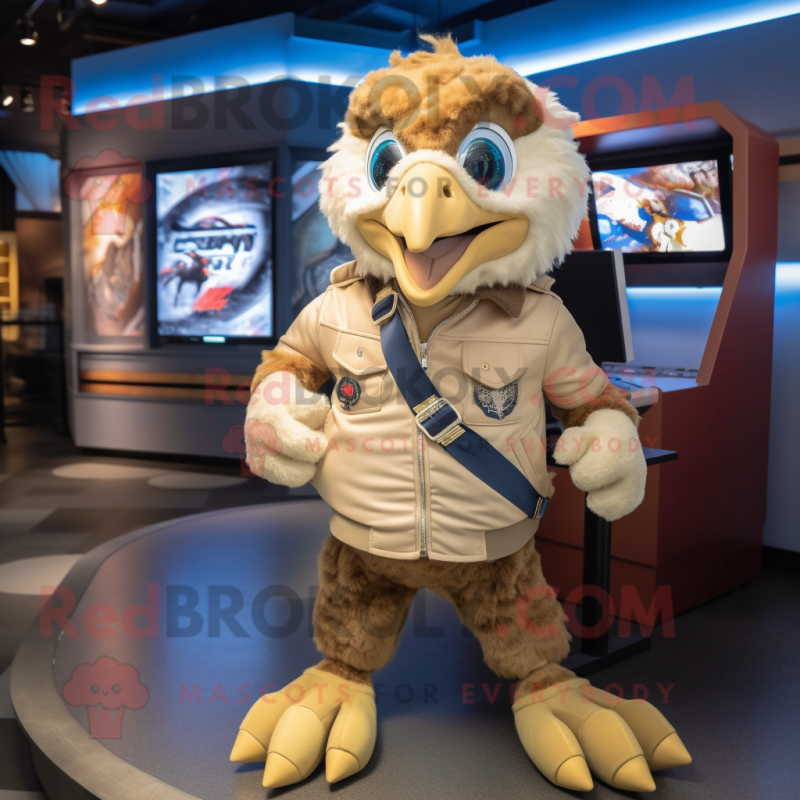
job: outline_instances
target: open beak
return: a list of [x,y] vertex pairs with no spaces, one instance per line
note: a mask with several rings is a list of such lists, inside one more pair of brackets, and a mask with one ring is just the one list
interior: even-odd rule
[[400,288],[412,304],[430,306],[445,298],[465,275],[482,264],[513,252],[522,244],[528,232],[529,222],[524,215],[511,215],[488,211],[475,204],[447,170],[433,163],[419,163],[406,172],[389,202],[382,208],[359,217],[356,224],[371,248],[392,261]]

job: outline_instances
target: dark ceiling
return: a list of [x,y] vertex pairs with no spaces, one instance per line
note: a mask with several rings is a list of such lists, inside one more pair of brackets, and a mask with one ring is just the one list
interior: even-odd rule
[[[300,18],[373,29],[381,45],[407,48],[415,31],[452,31],[466,34],[473,19],[488,20],[549,1],[543,0],[335,0],[329,2],[294,0],[291,4],[259,0],[110,0],[99,6],[88,0],[0,0],[0,80],[4,97],[11,92],[15,101],[7,108],[0,107],[0,149],[42,150],[56,156],[58,148],[58,130],[41,130],[37,113],[25,113],[21,108],[21,95],[24,90],[32,90],[38,108],[38,85],[42,74],[68,75],[72,59],[92,54],[263,17],[291,10]],[[25,47],[20,42],[20,20],[33,9],[31,17],[38,35],[37,45]]]

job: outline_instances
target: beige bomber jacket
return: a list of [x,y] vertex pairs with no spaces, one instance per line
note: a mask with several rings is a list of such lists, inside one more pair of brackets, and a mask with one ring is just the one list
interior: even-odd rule
[[[334,396],[324,431],[330,442],[312,482],[332,509],[331,533],[342,541],[373,554],[399,559],[429,559],[466,562],[496,559],[517,551],[533,536],[539,524],[479,480],[437,444],[420,432],[387,367],[380,343],[380,331],[372,322],[373,295],[366,281],[355,274],[355,261],[334,269],[330,287],[304,309],[275,348],[304,356],[339,379],[344,376],[356,379],[361,390],[359,401],[346,410]],[[544,399],[561,408],[577,408],[597,398],[607,388],[607,379],[587,353],[582,333],[558,297],[549,291],[554,279],[544,276],[528,288],[514,287],[479,291],[469,306],[438,326],[422,349],[408,308],[402,301],[397,307],[418,357],[425,350],[428,373],[439,392],[455,406],[465,423],[490,442],[525,474],[540,494],[550,497],[554,491],[546,468]]]

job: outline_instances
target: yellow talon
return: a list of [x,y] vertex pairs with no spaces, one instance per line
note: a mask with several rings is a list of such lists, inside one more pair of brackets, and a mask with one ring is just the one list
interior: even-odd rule
[[633,758],[628,761],[619,768],[613,778],[612,785],[616,788],[628,791],[633,791],[646,792],[655,791],[656,786],[646,762],[645,757],[642,755]]
[[266,788],[276,788],[292,784],[301,780],[302,776],[293,763],[284,757],[277,753],[270,753],[267,759],[262,784]]
[[230,755],[231,762],[252,763],[265,761],[267,757],[267,750],[253,735],[244,730],[240,730],[237,735],[235,742]]
[[329,783],[334,783],[351,776],[358,772],[361,768],[357,759],[350,753],[346,751],[338,749],[328,749],[326,757],[326,778]]
[[555,781],[557,785],[570,790],[584,792],[593,790],[593,783],[589,769],[585,759],[581,756],[573,756],[563,763],[558,770]]
[[650,770],[655,771],[680,766],[688,765],[692,762],[692,758],[677,733],[673,732],[664,739],[656,748],[650,760]]

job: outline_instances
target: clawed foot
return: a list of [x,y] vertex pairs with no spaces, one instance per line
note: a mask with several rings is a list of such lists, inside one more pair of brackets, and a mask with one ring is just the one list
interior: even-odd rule
[[[691,757],[673,727],[655,707],[643,700],[624,700],[592,687],[586,680],[575,679],[520,697],[513,706],[517,731],[525,750],[541,772],[554,784],[575,791],[590,791],[593,787],[592,774],[616,789],[644,792],[656,790],[651,772],[691,763]],[[327,781],[333,783],[356,774],[366,766],[374,749],[377,727],[374,692],[369,686],[349,681],[317,668],[311,668],[284,689],[258,699],[242,722],[230,759],[235,762],[266,762],[262,785],[270,789],[293,784],[309,776],[325,756]]]
[[275,693],[263,696],[253,705],[242,723],[230,757],[233,762],[266,762],[262,784],[267,788],[275,788],[299,782],[309,776],[326,756],[326,779],[333,784],[364,769],[372,754],[376,739],[377,721],[374,691],[367,685],[351,682],[316,667],[307,670],[294,682]]
[[644,792],[656,789],[651,772],[691,763],[692,759],[675,730],[655,707],[643,700],[624,700],[592,687],[586,680],[573,679],[519,698],[513,707],[518,734],[526,751],[539,770],[554,784],[574,791],[588,791],[593,788],[592,773],[610,786],[623,790]]

